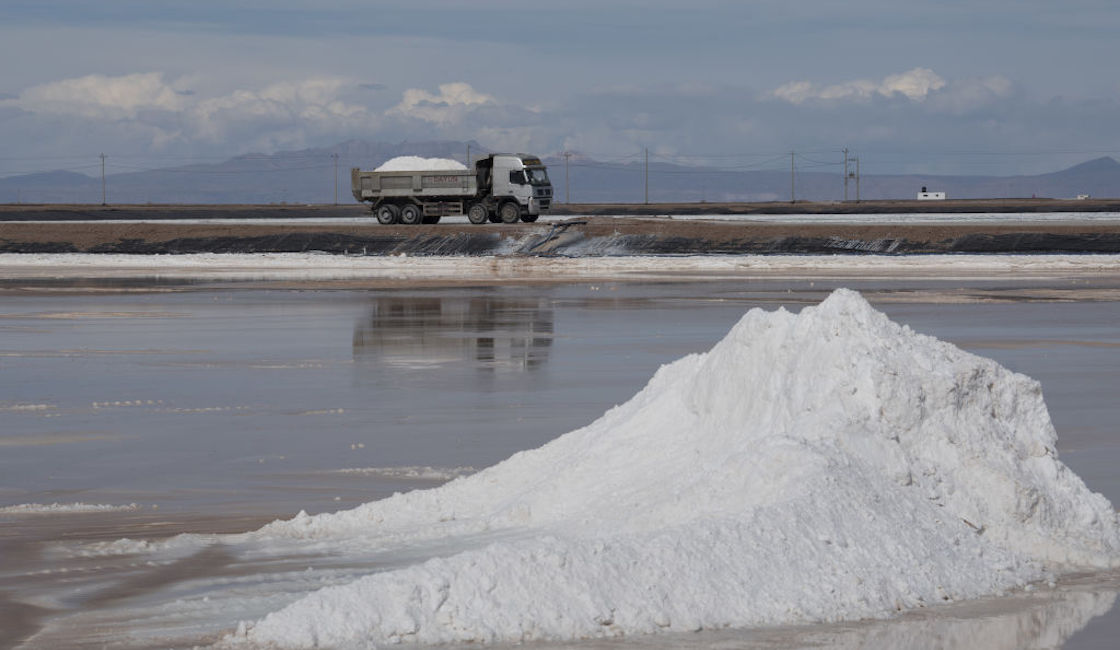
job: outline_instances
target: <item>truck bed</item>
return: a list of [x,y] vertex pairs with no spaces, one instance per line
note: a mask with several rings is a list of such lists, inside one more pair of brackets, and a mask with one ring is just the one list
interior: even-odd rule
[[475,170],[439,170],[395,171],[381,172],[353,169],[352,174],[352,192],[356,200],[367,201],[382,198],[414,197],[421,200],[460,200],[476,195],[478,191],[478,184]]

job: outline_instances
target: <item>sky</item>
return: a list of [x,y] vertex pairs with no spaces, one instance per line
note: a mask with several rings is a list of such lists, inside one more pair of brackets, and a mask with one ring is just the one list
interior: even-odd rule
[[1120,157],[1120,8],[1114,0],[568,0],[550,3],[496,0],[253,0],[238,2],[211,0],[3,0],[0,9],[0,177],[57,168],[97,175],[103,152],[113,172],[217,161],[233,156],[328,146],[351,139],[375,141],[475,140],[487,148],[553,155],[566,150],[602,161],[638,161],[648,149],[651,160],[746,170],[787,168],[791,150],[803,164],[837,172],[845,147],[866,173],[1016,174],[1049,172],[1105,155]]

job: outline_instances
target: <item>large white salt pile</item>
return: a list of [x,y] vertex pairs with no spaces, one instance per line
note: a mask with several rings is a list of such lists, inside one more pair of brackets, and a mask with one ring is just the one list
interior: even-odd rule
[[1120,525],[1112,506],[1056,459],[1054,432],[1037,381],[889,321],[856,293],[842,290],[800,313],[750,311],[713,350],[663,366],[641,392],[591,425],[437,489],[407,493],[349,511],[271,524],[258,535],[322,539],[349,536],[377,548],[445,540],[445,556],[368,576],[309,594],[225,641],[300,647],[569,639],[706,628],[881,617],[903,609],[1003,592],[1066,571],[1120,566]]
[[413,156],[401,156],[390,159],[374,170],[378,172],[393,171],[430,171],[467,170],[466,166],[454,159],[428,158]]

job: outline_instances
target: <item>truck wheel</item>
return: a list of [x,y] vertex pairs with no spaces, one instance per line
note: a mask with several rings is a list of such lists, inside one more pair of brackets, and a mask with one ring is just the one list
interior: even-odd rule
[[377,208],[376,215],[377,220],[380,224],[387,225],[391,225],[397,223],[400,215],[400,212],[396,205],[388,204],[383,204]]
[[539,215],[535,215],[525,214],[520,217],[522,222],[531,223],[538,221]]
[[520,206],[516,203],[508,200],[507,202],[502,204],[499,210],[499,216],[502,222],[506,224],[513,224],[518,222],[521,216]]
[[401,223],[407,225],[413,225],[420,224],[423,219],[423,215],[419,206],[412,204],[407,204],[401,208],[400,219]]
[[489,213],[485,206],[480,203],[474,203],[469,206],[467,213],[468,220],[473,224],[482,224],[488,222]]

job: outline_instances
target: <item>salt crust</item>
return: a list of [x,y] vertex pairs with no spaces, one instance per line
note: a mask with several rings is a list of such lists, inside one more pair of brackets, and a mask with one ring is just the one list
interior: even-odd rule
[[138,504],[120,505],[76,503],[65,504],[57,503],[48,504],[29,503],[0,507],[0,515],[14,514],[19,515],[44,515],[97,513],[121,511],[133,511],[139,509]]
[[475,473],[477,469],[467,466],[455,467],[403,466],[401,467],[382,467],[348,468],[333,470],[332,473],[363,475],[394,479],[437,481],[446,481]]
[[428,158],[413,156],[401,156],[390,159],[374,170],[378,172],[399,171],[432,171],[467,170],[466,166],[456,160],[436,158]]
[[223,639],[222,645],[259,644],[287,647],[369,647],[392,643],[504,642],[590,638],[654,632],[882,617],[903,609],[1006,592],[1067,571],[1103,569],[1120,565],[1120,528],[1115,510],[1056,458],[1055,435],[1037,381],[891,322],[853,291],[841,290],[799,314],[751,310],[714,349],[663,366],[642,391],[592,424],[480,472],[431,490],[409,492],[348,511],[273,523],[251,536],[305,542],[346,537],[405,549],[428,540],[484,539],[466,550],[318,590]]

